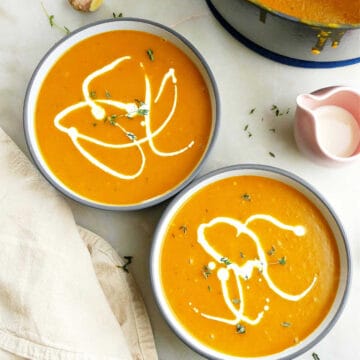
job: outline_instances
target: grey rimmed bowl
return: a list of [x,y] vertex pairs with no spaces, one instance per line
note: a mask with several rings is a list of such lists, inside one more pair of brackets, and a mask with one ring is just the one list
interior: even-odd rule
[[[23,112],[23,119],[26,142],[33,160],[40,171],[47,180],[58,190],[70,198],[83,204],[97,208],[107,210],[136,210],[149,207],[164,201],[173,196],[179,191],[191,182],[199,171],[213,145],[217,134],[220,109],[220,102],[216,83],[213,75],[205,59],[195,47],[184,37],[175,31],[161,24],[147,20],[136,18],[120,18],[101,21],[82,27],[74,31],[54,45],[45,55],[36,68],[28,85],[25,97]],[[211,120],[212,126],[210,137],[206,148],[200,160],[194,170],[180,183],[175,187],[160,195],[143,201],[143,202],[131,204],[110,204],[97,202],[83,196],[75,192],[54,175],[44,159],[37,143],[36,135],[34,130],[35,116],[34,112],[36,107],[37,96],[43,81],[47,73],[54,64],[69,48],[85,39],[98,34],[108,32],[115,30],[134,30],[146,32],[163,38],[170,42],[184,52],[192,61],[196,66],[202,75],[207,86],[210,95],[212,111],[212,116]]]
[[[179,338],[192,349],[208,359],[219,360],[291,360],[308,350],[321,340],[332,328],[338,319],[345,305],[349,290],[351,275],[351,259],[346,234],[339,219],[330,205],[316,189],[299,177],[282,169],[263,165],[246,164],[226,167],[212,172],[198,179],[176,196],[169,205],[160,220],[156,229],[153,240],[150,259],[150,271],[152,288],[158,308],[168,324]],[[339,285],[333,305],[323,321],[308,337],[298,344],[283,351],[268,356],[256,357],[237,357],[218,352],[202,343],[192,336],[180,322],[168,304],[161,280],[161,271],[160,264],[163,241],[168,227],[178,210],[196,193],[208,185],[217,181],[234,176],[243,176],[246,175],[262,176],[282,182],[302,193],[307,198],[317,207],[328,223],[336,239],[340,261],[340,274]]]

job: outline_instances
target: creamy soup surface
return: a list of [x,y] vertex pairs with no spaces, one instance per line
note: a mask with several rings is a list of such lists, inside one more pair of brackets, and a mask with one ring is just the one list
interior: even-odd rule
[[198,164],[207,148],[212,127],[212,112],[209,94],[204,79],[189,57],[168,41],[160,37],[143,32],[128,30],[119,30],[104,33],[88,38],[70,48],[49,71],[42,85],[37,101],[35,115],[35,129],[38,143],[44,159],[55,176],[68,187],[81,196],[101,203],[114,204],[135,204],[154,198],[168,192],[185,180]]
[[316,22],[328,24],[360,24],[360,5],[358,0],[249,0],[255,3],[261,4],[269,8],[292,16],[308,22]]
[[296,345],[309,335],[323,320],[333,303],[339,282],[339,257],[336,241],[327,223],[319,211],[304,195],[279,181],[257,176],[236,176],[212,183],[193,195],[175,214],[166,232],[161,253],[161,276],[162,286],[168,302],[174,314],[188,331],[201,342],[222,353],[238,356],[263,356],[275,353]]

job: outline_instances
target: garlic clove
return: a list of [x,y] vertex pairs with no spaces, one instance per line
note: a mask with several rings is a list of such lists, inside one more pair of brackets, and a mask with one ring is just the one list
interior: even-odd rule
[[77,10],[85,12],[94,11],[98,9],[101,5],[103,1],[104,0],[68,0],[72,7]]

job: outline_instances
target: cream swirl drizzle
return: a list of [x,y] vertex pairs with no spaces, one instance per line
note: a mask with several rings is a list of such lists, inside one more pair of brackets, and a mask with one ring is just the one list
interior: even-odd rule
[[[188,150],[195,144],[193,140],[186,146],[176,151],[166,152],[159,150],[154,143],[154,138],[162,132],[173,118],[176,109],[178,98],[177,80],[174,69],[170,68],[167,73],[163,76],[159,89],[154,100],[154,104],[158,103],[166,87],[170,80],[174,90],[173,101],[171,108],[166,118],[157,129],[151,130],[151,115],[152,91],[150,81],[143,64],[139,63],[140,68],[143,70],[145,83],[145,103],[139,108],[135,102],[125,103],[120,101],[109,99],[93,99],[90,94],[89,86],[94,79],[108,72],[113,70],[123,62],[132,60],[131,56],[124,56],[89,74],[84,80],[82,84],[82,91],[84,100],[69,106],[64,109],[57,114],[54,119],[54,124],[57,129],[67,134],[78,151],[89,161],[94,165],[103,171],[117,178],[128,180],[134,179],[141,175],[144,169],[146,162],[146,156],[142,147],[143,144],[148,143],[152,152],[162,157],[176,156]],[[139,139],[122,125],[117,122],[113,124],[124,135],[130,142],[109,143],[81,133],[74,126],[68,127],[61,124],[61,121],[74,111],[88,106],[95,121],[102,121],[106,118],[107,114],[102,104],[109,105],[126,112],[125,118],[131,118],[138,114],[139,109],[146,110],[141,115],[145,119],[140,124],[145,127],[145,135]],[[141,163],[137,171],[132,174],[126,174],[118,171],[104,164],[95,157],[80,144],[79,139],[83,140],[102,147],[116,149],[135,148],[139,151],[141,158]]]
[[[317,280],[317,275],[314,275],[312,282],[305,290],[298,294],[290,294],[282,290],[274,284],[268,272],[268,263],[265,252],[262,246],[259,238],[248,226],[251,222],[258,219],[267,221],[284,230],[292,231],[297,236],[304,236],[306,232],[304,227],[300,225],[292,226],[283,223],[270,215],[262,214],[257,214],[251,216],[243,223],[238,220],[227,217],[217,217],[206,223],[200,224],[197,231],[197,241],[212,258],[217,264],[224,264],[224,256],[218,252],[210,245],[205,236],[205,230],[217,224],[227,224],[233,227],[237,230],[236,237],[239,237],[242,233],[248,235],[255,243],[259,258],[246,261],[241,267],[235,263],[231,262],[226,264],[226,268],[222,267],[217,272],[217,276],[220,282],[223,296],[225,303],[234,316],[233,320],[214,316],[200,312],[201,316],[213,320],[234,325],[242,321],[254,326],[259,323],[264,315],[264,311],[259,312],[256,318],[252,319],[248,317],[244,314],[245,305],[243,289],[240,279],[247,280],[252,277],[254,269],[258,269],[267,283],[271,290],[284,299],[291,301],[298,301],[305,297],[311,290],[314,286]],[[232,272],[235,278],[240,301],[237,308],[230,298],[227,283],[231,273]],[[263,310],[267,311],[269,308],[266,304]]]

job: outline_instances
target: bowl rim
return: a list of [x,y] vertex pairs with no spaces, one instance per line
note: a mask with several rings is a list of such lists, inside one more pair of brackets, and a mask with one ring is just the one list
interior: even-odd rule
[[[297,175],[289,171],[276,167],[268,165],[249,163],[226,166],[212,171],[195,180],[187,187],[177,194],[167,206],[156,226],[150,252],[149,269],[151,286],[156,305],[167,324],[182,342],[195,352],[210,359],[217,360],[229,359],[233,360],[238,359],[252,359],[275,360],[275,355],[277,360],[291,360],[309,350],[323,339],[333,328],[343,311],[349,296],[352,278],[352,265],[349,241],[344,228],[338,216],[330,204],[321,193],[317,190],[309,183]],[[323,206],[333,220],[336,227],[340,234],[339,238],[344,248],[346,267],[344,271],[346,275],[343,292],[336,307],[334,308],[334,312],[326,326],[309,343],[293,352],[291,351],[291,347],[283,350],[279,353],[257,357],[236,357],[232,355],[222,354],[216,351],[217,355],[207,353],[205,350],[214,351],[205,345],[201,348],[198,346],[201,342],[192,337],[193,343],[188,339],[193,336],[184,329],[183,330],[189,338],[184,337],[182,333],[178,328],[182,328],[177,322],[175,314],[172,319],[162,307],[162,303],[166,303],[166,299],[161,290],[160,277],[159,269],[156,260],[160,258],[161,252],[161,247],[163,240],[161,236],[163,228],[167,226],[167,220],[171,219],[175,212],[170,214],[180,206],[194,194],[200,190],[203,183],[206,186],[213,182],[210,180],[218,181],[217,175],[228,174],[220,179],[224,179],[230,176],[235,176],[252,175],[250,172],[242,175],[233,173],[235,171],[241,172],[246,170],[253,171],[259,171],[264,173],[257,175],[266,177],[265,173],[276,175],[288,179],[307,191]],[[167,304],[169,313],[172,313],[171,307]],[[339,282],[338,293],[342,279],[340,277]],[[318,329],[314,329],[308,338]],[[192,193],[192,190],[199,186],[199,188]],[[287,183],[290,187],[295,188],[292,184]],[[319,207],[314,202],[310,200],[317,208]],[[331,309],[324,320],[329,316]],[[290,351],[291,353],[281,354]],[[193,193],[188,197],[187,195]]]
[[[83,205],[103,210],[116,211],[128,211],[144,209],[154,206],[167,200],[187,186],[197,175],[203,166],[209,155],[217,138],[219,126],[221,105],[220,102],[220,97],[216,81],[212,71],[205,58],[195,46],[187,38],[168,26],[162,24],[151,20],[134,17],[124,17],[120,18],[112,18],[98,21],[87,24],[76,29],[56,42],[43,56],[35,68],[28,83],[25,94],[23,105],[23,126],[26,144],[32,159],[39,171],[50,184],[67,197]],[[138,203],[120,205],[97,202],[82,196],[76,193],[62,183],[60,179],[54,180],[43,166],[41,161],[37,157],[35,149],[31,140],[31,135],[34,131],[30,124],[29,116],[30,108],[29,99],[32,92],[34,83],[38,76],[44,64],[51,54],[59,47],[83,31],[86,34],[88,30],[99,26],[100,30],[90,35],[89,37],[109,31],[126,30],[121,28],[105,29],[102,32],[101,26],[105,26],[110,23],[118,23],[120,22],[126,22],[134,24],[139,23],[157,28],[173,36],[191,53],[197,58],[204,74],[207,75],[209,92],[213,102],[212,127],[206,148],[199,161],[190,174],[185,177],[183,181],[167,192]],[[56,61],[70,48],[88,37],[85,36],[71,44],[69,48],[63,51],[57,56]],[[48,70],[54,65],[54,61],[47,69]],[[147,32],[143,28],[138,31]],[[195,64],[198,69],[200,68]]]

